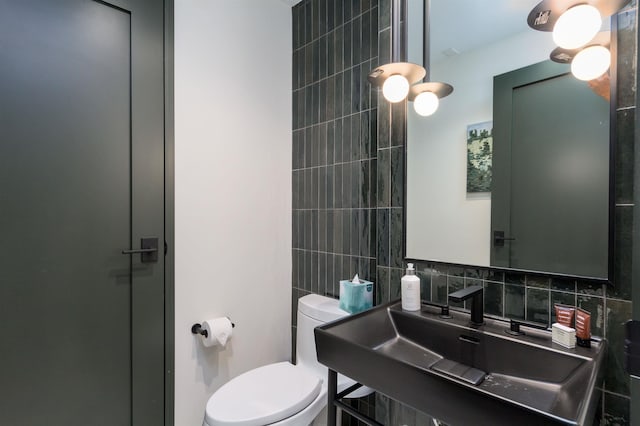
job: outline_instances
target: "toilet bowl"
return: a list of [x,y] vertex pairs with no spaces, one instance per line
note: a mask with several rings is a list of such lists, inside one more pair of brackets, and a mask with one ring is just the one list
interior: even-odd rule
[[[298,299],[296,365],[286,362],[274,363],[251,370],[236,377],[225,384],[212,395],[207,402],[203,426],[305,426],[311,424],[325,408],[327,403],[327,368],[317,362],[315,348],[314,327],[347,316],[348,313],[340,309],[338,300],[314,294],[310,294]],[[342,375],[338,375],[338,393],[356,382]],[[365,396],[374,391],[362,386],[348,396],[352,398]]]

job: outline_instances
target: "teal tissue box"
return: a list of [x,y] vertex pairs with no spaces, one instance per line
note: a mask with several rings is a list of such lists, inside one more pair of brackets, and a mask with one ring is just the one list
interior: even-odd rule
[[363,311],[372,307],[373,305],[373,284],[372,282],[361,279],[359,284],[355,284],[348,280],[344,280],[340,281],[339,305],[340,309],[353,314]]

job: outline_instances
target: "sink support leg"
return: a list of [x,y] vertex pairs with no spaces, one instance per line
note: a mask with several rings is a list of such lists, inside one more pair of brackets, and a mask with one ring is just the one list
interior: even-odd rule
[[327,416],[327,426],[336,426],[337,408],[335,404],[337,392],[337,372],[328,368],[328,393]]

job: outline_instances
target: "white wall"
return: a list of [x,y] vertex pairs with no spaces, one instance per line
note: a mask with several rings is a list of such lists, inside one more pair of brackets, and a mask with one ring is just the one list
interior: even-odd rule
[[[225,382],[243,372],[264,364],[290,359],[291,259],[291,7],[280,0],[176,0],[175,5],[175,230],[176,234],[175,355],[175,424],[181,426],[201,426],[207,398]],[[237,324],[227,349],[204,348],[189,332],[191,325],[205,318],[227,315]]]
[[453,94],[441,101],[438,111],[430,117],[419,117],[413,110],[413,105],[409,105],[408,124],[408,158],[407,257],[475,265],[488,266],[490,257],[490,194],[466,194],[466,125],[492,121],[493,93],[493,76],[548,59],[554,45],[550,34],[529,30],[504,40],[450,58],[432,65],[431,80],[447,82],[455,88]]

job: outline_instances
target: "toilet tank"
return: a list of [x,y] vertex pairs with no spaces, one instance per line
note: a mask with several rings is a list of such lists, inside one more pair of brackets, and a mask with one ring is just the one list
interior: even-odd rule
[[349,314],[339,308],[339,300],[314,294],[310,294],[299,298],[298,303],[296,345],[296,360],[297,364],[315,371],[323,377],[326,376],[327,368],[317,362],[315,345],[314,328],[329,322],[348,316]]

